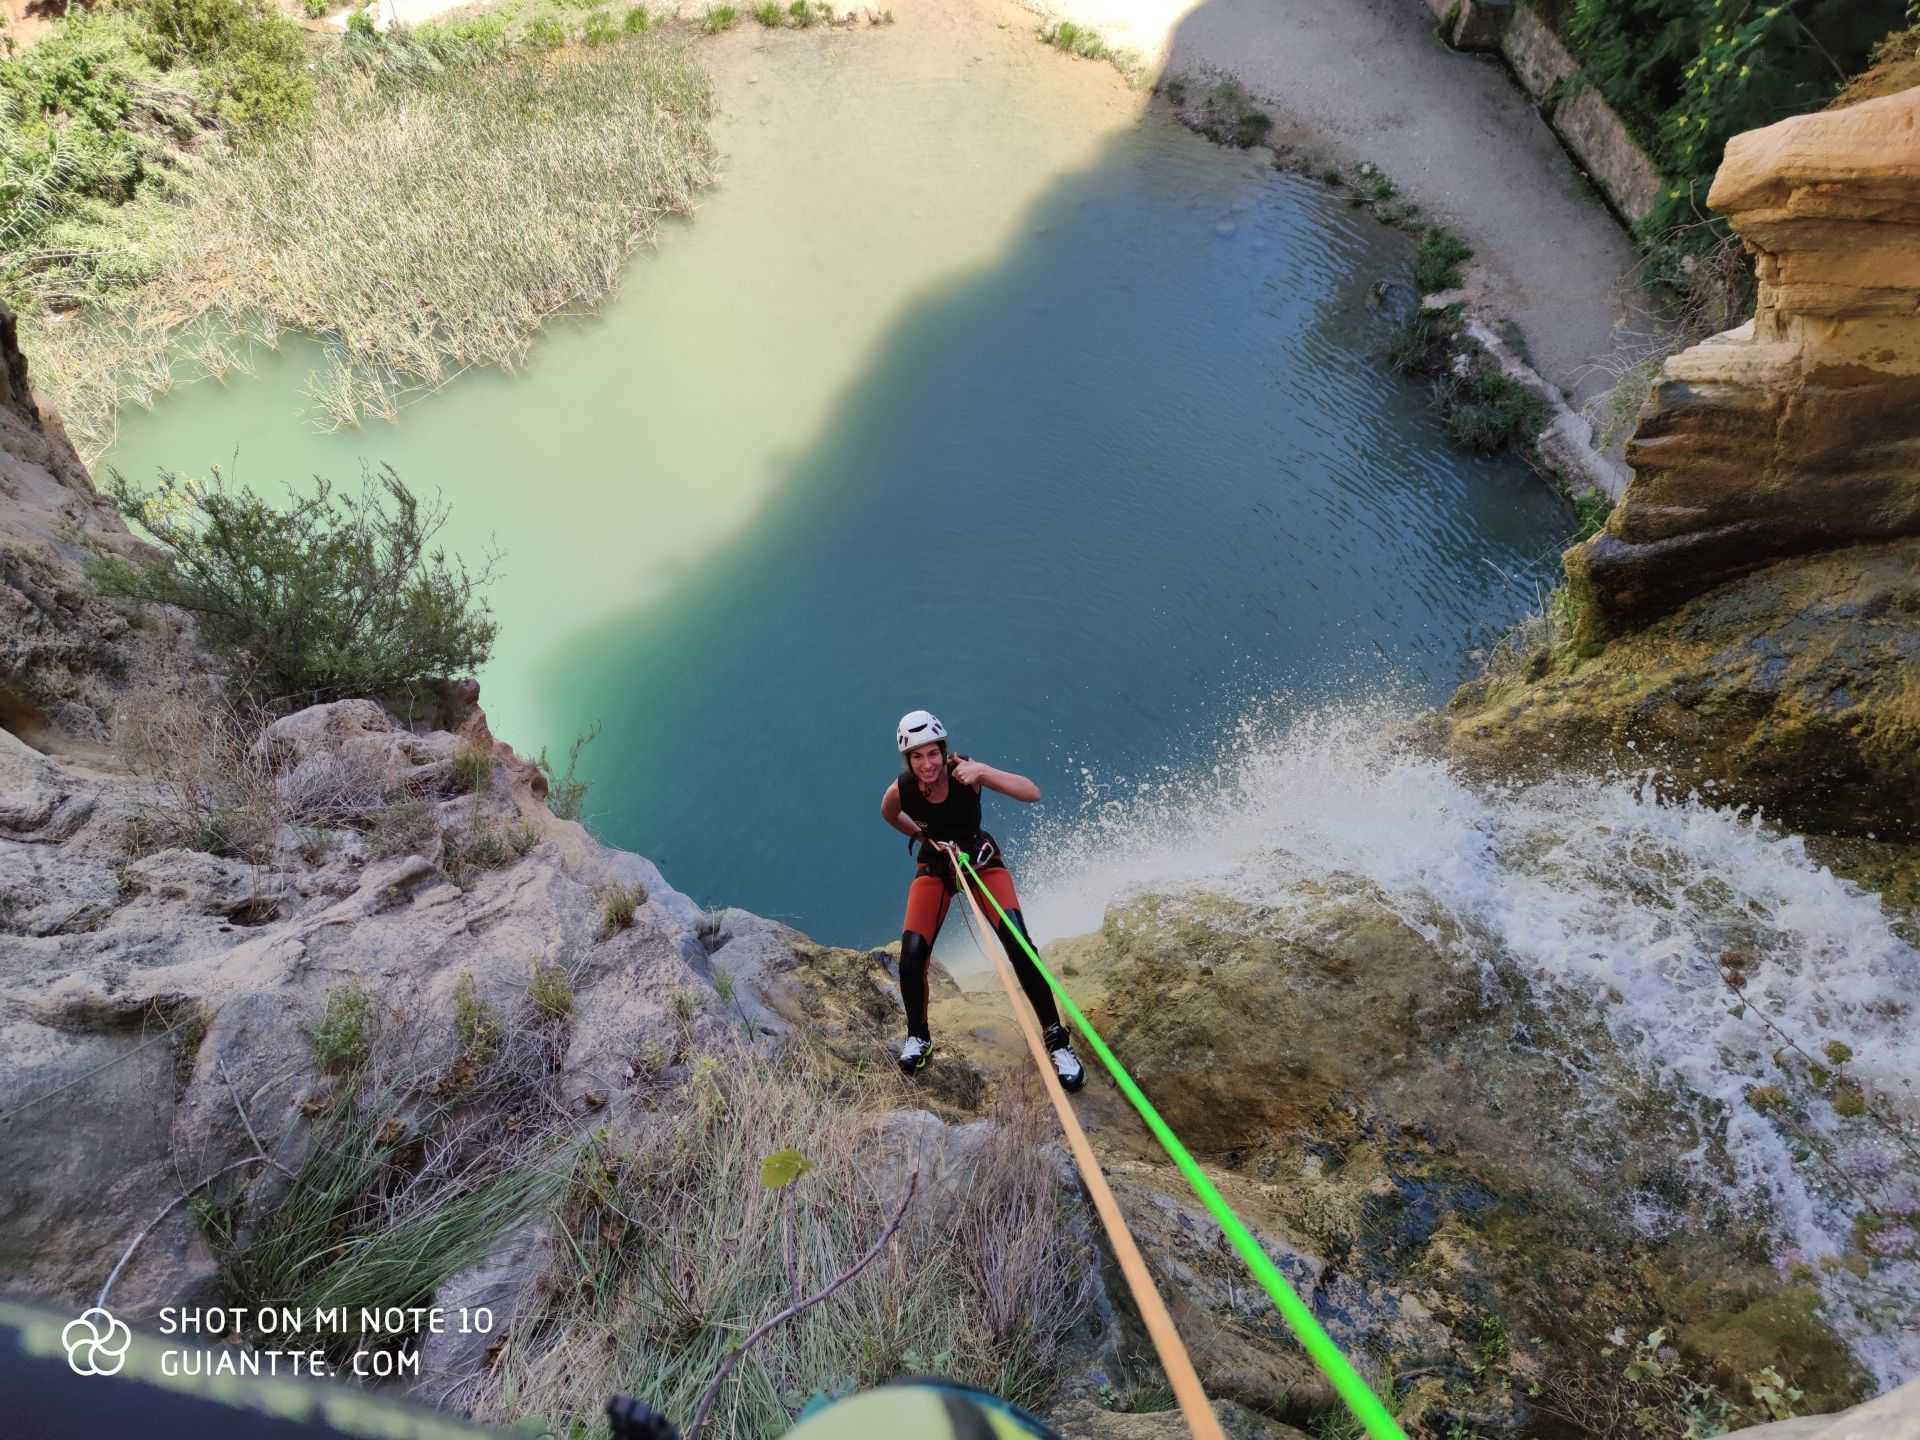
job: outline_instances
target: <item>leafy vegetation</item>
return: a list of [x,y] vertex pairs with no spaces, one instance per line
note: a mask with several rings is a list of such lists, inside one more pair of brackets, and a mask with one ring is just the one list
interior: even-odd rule
[[310,1033],[310,1040],[318,1060],[325,1070],[338,1072],[358,1069],[366,1060],[371,1050],[374,1021],[371,998],[356,986],[348,985],[333,989],[328,993],[323,1015]]
[[710,7],[706,10],[701,22],[701,27],[706,34],[711,35],[722,33],[738,23],[739,15],[738,9],[731,5],[723,5],[716,7]]
[[1561,0],[1547,7],[1578,61],[1585,81],[1597,87],[1673,182],[1645,228],[1655,235],[1705,214],[1705,195],[1731,136],[1822,105],[1870,60],[1878,43],[1908,20],[1904,0],[1575,0]]
[[0,65],[0,271],[0,298],[23,310],[83,302],[160,272],[172,256],[154,203],[176,197],[184,174],[177,148],[214,125],[243,145],[304,121],[313,103],[302,32],[262,0],[142,0],[97,12],[76,8],[36,45]]
[[1036,33],[1043,43],[1080,58],[1091,59],[1105,59],[1110,51],[1102,37],[1092,28],[1065,21],[1060,21],[1049,25],[1042,25]]
[[1424,295],[1458,288],[1462,281],[1461,266],[1472,257],[1473,251],[1460,237],[1439,227],[1429,227],[1423,232],[1415,260],[1416,288]]
[[90,567],[90,578],[103,594],[176,607],[195,615],[208,642],[243,661],[242,679],[260,694],[276,697],[378,696],[417,680],[471,672],[485,662],[498,629],[481,594],[492,577],[492,560],[476,575],[432,545],[447,516],[445,504],[423,505],[390,467],[368,478],[358,496],[338,493],[328,481],[316,478],[312,492],[282,509],[219,476],[199,482],[164,471],[158,489],[144,492],[114,472],[106,488],[117,506],[157,544],[160,554],[133,559],[104,555]]
[[[46,38],[0,68],[0,296],[19,311],[40,384],[55,401],[84,458],[106,449],[122,402],[146,403],[176,382],[245,368],[249,349],[292,326],[332,338],[332,358],[310,386],[317,408],[336,424],[392,415],[407,392],[436,386],[471,365],[516,367],[540,325],[557,311],[603,298],[662,213],[683,213],[711,173],[708,84],[677,47],[660,40],[621,42],[649,28],[645,9],[579,11],[556,0],[511,0],[484,15],[375,33],[364,10],[352,15],[346,35],[326,50],[261,0],[130,0],[94,14],[76,7]],[[596,53],[566,67],[545,67],[524,56],[577,40]]]
[[1488,362],[1477,358],[1459,375],[1448,373],[1434,381],[1436,406],[1450,439],[1461,448],[1478,454],[1494,454],[1532,440],[1546,424],[1546,405],[1539,397]]

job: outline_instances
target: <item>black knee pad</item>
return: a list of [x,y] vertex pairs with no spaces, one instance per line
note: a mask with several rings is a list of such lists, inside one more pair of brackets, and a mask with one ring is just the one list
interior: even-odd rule
[[930,960],[932,944],[917,931],[908,930],[903,933],[900,952],[900,970],[903,975],[907,974],[912,966],[924,970]]

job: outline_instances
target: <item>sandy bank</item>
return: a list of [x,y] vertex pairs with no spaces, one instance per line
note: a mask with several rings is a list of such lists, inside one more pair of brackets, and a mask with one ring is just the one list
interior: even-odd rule
[[1490,299],[1518,322],[1541,372],[1582,399],[1607,386],[1606,377],[1587,372],[1592,360],[1613,348],[1621,279],[1636,260],[1632,244],[1497,60],[1450,51],[1435,35],[1432,12],[1421,0],[1033,0],[1035,8],[1096,27],[1112,44],[1139,52],[1155,73],[1225,73],[1239,80],[1276,116],[1275,144],[1346,166],[1371,160],[1395,180],[1403,194],[1472,243]]

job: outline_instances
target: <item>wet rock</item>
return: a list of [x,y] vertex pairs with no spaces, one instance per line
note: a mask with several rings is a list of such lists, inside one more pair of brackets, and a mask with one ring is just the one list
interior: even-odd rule
[[1390,324],[1401,326],[1411,323],[1420,311],[1420,296],[1413,287],[1399,282],[1384,279],[1374,283],[1371,292],[1372,304],[1381,317]]
[[1564,768],[1661,772],[1679,792],[1693,789],[1718,802],[1754,805],[1794,829],[1888,838],[1920,836],[1920,540],[1782,562],[1700,596],[1637,633],[1607,642],[1572,643],[1544,657],[1538,674],[1487,676],[1461,689],[1450,707],[1449,753],[1478,770],[1533,777]]

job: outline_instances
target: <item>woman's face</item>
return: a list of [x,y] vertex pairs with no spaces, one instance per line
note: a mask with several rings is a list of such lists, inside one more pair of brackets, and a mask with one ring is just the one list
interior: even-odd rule
[[923,786],[931,786],[945,770],[945,757],[939,743],[930,743],[913,748],[908,752],[907,759],[910,769]]

